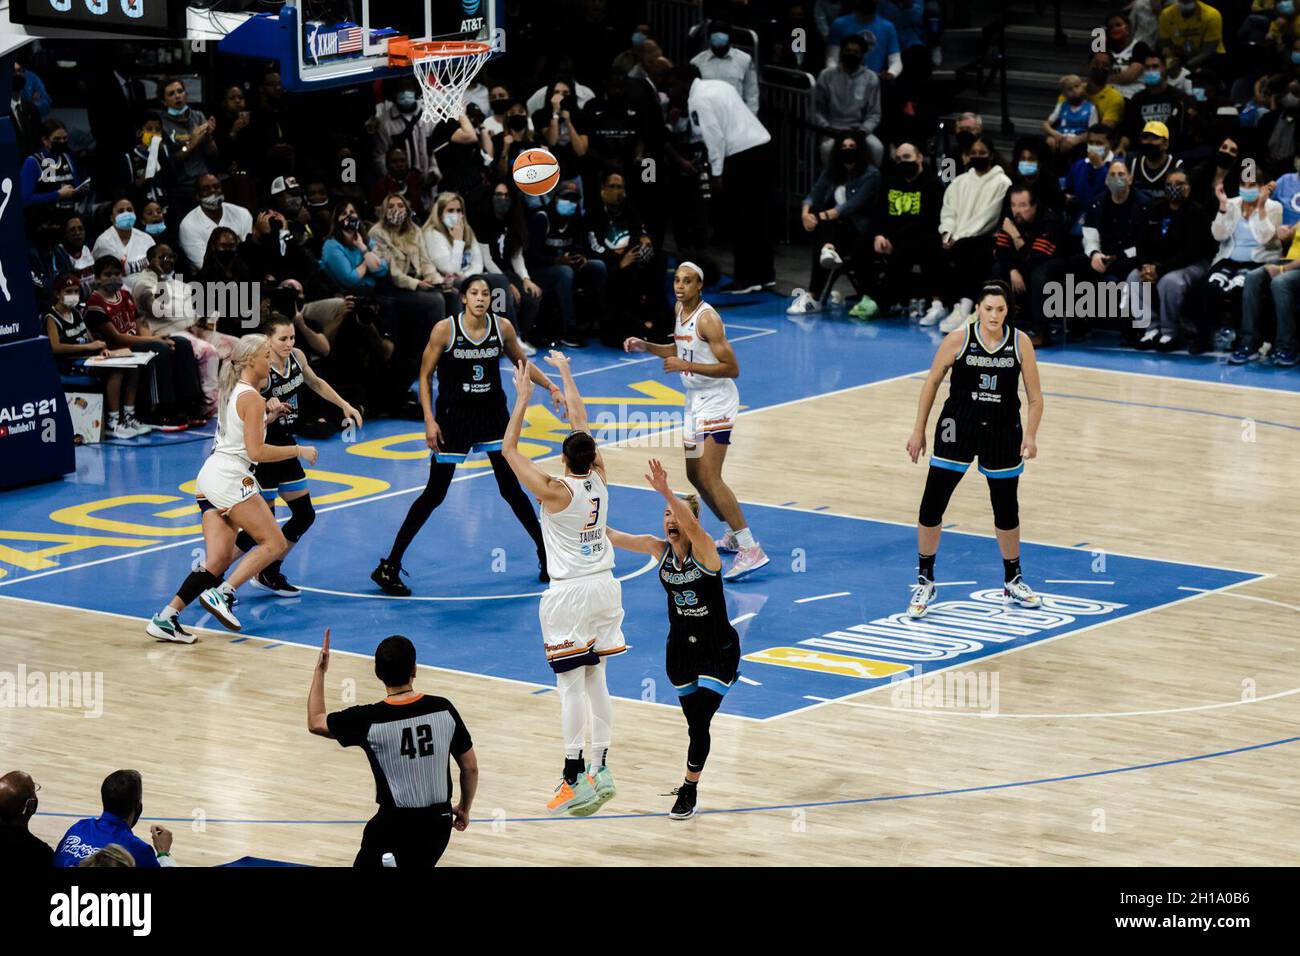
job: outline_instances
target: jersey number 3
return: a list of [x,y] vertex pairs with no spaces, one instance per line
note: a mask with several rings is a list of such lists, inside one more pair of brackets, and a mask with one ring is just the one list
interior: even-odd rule
[[593,508],[589,515],[589,519],[583,530],[592,529],[596,527],[599,521],[600,513],[600,500],[597,498],[592,498],[588,500],[592,503]]
[[403,728],[400,749],[401,754],[411,759],[433,755],[434,751],[432,740],[432,727],[428,724],[422,724],[412,728]]

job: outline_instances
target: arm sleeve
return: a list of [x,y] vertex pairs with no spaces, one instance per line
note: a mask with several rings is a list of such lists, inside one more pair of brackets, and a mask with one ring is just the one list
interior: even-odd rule
[[873,169],[869,169],[863,177],[863,181],[858,188],[843,204],[838,207],[840,216],[846,217],[868,212],[872,207],[878,188],[878,176]]
[[939,217],[938,230],[941,235],[951,235],[954,227],[955,211],[954,207],[957,199],[956,192],[957,183],[955,182],[944,192]]
[[1085,225],[1082,229],[1082,245],[1084,252],[1089,258],[1097,252],[1101,250],[1100,233],[1096,227]]
[[328,714],[326,718],[327,726],[331,734],[342,747],[357,746],[365,740],[369,729],[369,721],[366,715],[366,707],[356,706]]
[[527,280],[531,281],[531,277],[528,271],[524,253],[522,247],[515,250],[510,259],[510,264],[513,271],[521,280]]
[[430,259],[437,270],[444,275],[457,271],[453,267],[453,250],[444,237],[435,229],[426,229],[424,233],[426,240],[426,249]]
[[[900,52],[892,52],[888,55],[887,64],[887,72],[891,73],[896,78],[901,77],[903,70],[903,66]],[[895,48],[897,45],[897,39],[895,35]]]
[[455,727],[450,745],[450,751],[453,756],[458,756],[469,750],[473,745],[469,731],[455,707],[448,703],[448,711],[455,723]]
[[1235,228],[1234,208],[1230,202],[1227,210],[1216,213],[1211,225],[1211,234],[1215,240],[1222,242],[1230,237]]

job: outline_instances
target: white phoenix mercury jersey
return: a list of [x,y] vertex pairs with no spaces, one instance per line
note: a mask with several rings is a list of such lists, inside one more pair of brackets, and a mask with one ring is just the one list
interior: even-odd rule
[[[704,310],[712,308],[702,300],[688,316],[683,316],[681,303],[676,305],[675,310],[677,316],[674,333],[674,338],[677,356],[685,361],[703,364],[717,364],[718,360],[709,344],[697,334],[697,323]],[[738,390],[734,379],[700,375],[683,371],[681,378],[684,388],[693,391],[714,391],[720,393],[729,392],[738,395]]]
[[237,411],[237,403],[240,396],[248,391],[258,395],[258,389],[240,380],[231,391],[221,426],[217,432],[213,447],[213,453],[232,456],[240,460],[246,465],[251,466],[251,461],[245,443],[244,424]]
[[613,569],[615,556],[606,534],[608,489],[595,470],[584,476],[565,476],[559,479],[567,485],[572,494],[570,502],[562,511],[553,513],[542,507],[540,521],[546,553],[548,575],[555,581],[584,576]]

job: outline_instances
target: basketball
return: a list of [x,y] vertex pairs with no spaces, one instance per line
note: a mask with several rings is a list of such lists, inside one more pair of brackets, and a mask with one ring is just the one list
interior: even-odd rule
[[549,193],[559,183],[560,173],[559,164],[554,155],[544,148],[531,148],[522,152],[516,159],[513,165],[513,178],[517,187],[529,195],[540,196]]

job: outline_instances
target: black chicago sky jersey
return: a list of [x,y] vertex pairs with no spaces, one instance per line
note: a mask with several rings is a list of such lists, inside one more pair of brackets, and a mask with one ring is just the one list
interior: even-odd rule
[[291,352],[283,369],[278,368],[275,359],[271,362],[267,386],[261,393],[265,399],[276,398],[289,407],[289,412],[267,426],[266,443],[280,445],[293,444],[292,426],[296,423],[299,406],[298,394],[305,382],[303,370],[295,355]]
[[1001,342],[990,346],[985,344],[980,337],[978,321],[966,325],[966,339],[951,368],[950,391],[941,414],[961,420],[985,423],[1007,423],[1019,421],[1020,401],[1018,391],[1020,372],[1020,358],[1016,330],[1006,325]]
[[440,409],[505,407],[505,394],[501,383],[500,361],[504,354],[504,347],[496,316],[488,314],[485,337],[477,341],[466,334],[462,326],[462,315],[453,319],[453,336],[436,366],[438,388],[437,403]]
[[721,569],[711,572],[699,565],[689,551],[679,567],[670,543],[659,565],[659,578],[667,593],[667,602],[670,625],[669,640],[708,640],[720,643],[738,639],[735,631],[728,618],[721,574]]

